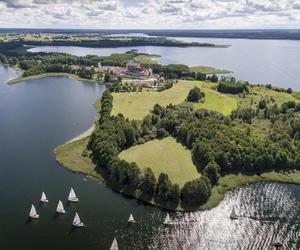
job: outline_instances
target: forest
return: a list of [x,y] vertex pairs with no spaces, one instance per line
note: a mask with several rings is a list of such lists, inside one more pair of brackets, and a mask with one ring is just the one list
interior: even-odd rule
[[[169,105],[165,107],[156,104],[150,114],[140,122],[126,119],[122,114],[111,116],[113,97],[107,90],[102,97],[100,115],[96,130],[90,138],[88,148],[91,152],[91,156],[101,174],[105,177],[111,187],[117,190],[147,202],[151,201],[160,206],[174,211],[179,206],[188,210],[201,206],[209,199],[212,187],[218,183],[218,177],[231,173],[261,174],[268,171],[280,171],[300,169],[300,158],[298,154],[300,147],[300,104],[293,101],[289,101],[280,105],[267,103],[263,98],[255,108],[239,108],[232,112],[231,116],[225,116],[219,113],[205,110],[194,110],[190,107],[185,105]],[[135,163],[130,163],[117,157],[120,152],[134,145],[141,144],[154,139],[161,139],[169,136],[173,137],[192,152],[192,160],[199,173],[199,178],[189,181],[181,188],[177,184],[170,181],[167,174],[163,173],[156,179],[151,168],[144,171]],[[255,123],[264,124],[267,133],[257,129],[251,124]]]

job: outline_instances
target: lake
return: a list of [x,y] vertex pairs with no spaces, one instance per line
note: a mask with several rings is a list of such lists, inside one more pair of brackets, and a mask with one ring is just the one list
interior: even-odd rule
[[[53,150],[56,146],[79,134],[91,126],[96,116],[92,104],[104,91],[103,85],[85,83],[67,78],[55,77],[23,82],[9,86],[5,84],[6,80],[14,76],[15,72],[9,68],[0,66],[0,136],[1,140],[0,157],[0,250],[47,250],[60,249],[87,250],[108,249],[114,237],[117,237],[120,249],[187,249],[191,250],[206,249],[271,249],[270,244],[275,241],[282,241],[287,249],[300,249],[300,186],[279,184],[261,184],[249,185],[227,194],[225,199],[215,208],[208,211],[182,214],[176,213],[170,215],[174,222],[174,226],[166,227],[162,225],[166,212],[125,197],[109,189],[105,185],[80,175],[68,171],[56,162]],[[87,227],[75,231],[71,230],[71,224],[76,210]],[[35,204],[41,218],[30,223],[27,219],[31,204]],[[80,199],[80,203],[67,205],[66,200],[72,186]],[[65,203],[67,213],[59,217],[55,216],[55,211],[59,198]],[[40,205],[39,201],[42,191],[47,193],[49,204]],[[240,218],[235,221],[230,221],[229,216],[234,206]],[[131,212],[137,221],[136,225],[128,226],[127,220]]]
[[110,48],[84,48],[61,46],[41,46],[28,50],[32,52],[56,52],[67,53],[79,56],[89,55],[95,55],[106,56],[115,53],[123,53],[132,49],[137,49],[141,52],[152,54],[157,54],[161,55],[160,62],[164,64],[181,63],[191,66],[198,66],[200,65],[211,66],[232,71],[238,79],[248,81],[252,83],[257,83],[270,84],[285,88],[291,88],[296,90],[300,90],[299,77],[300,79],[299,69],[300,45],[300,41],[282,40],[261,40],[239,39],[225,39],[203,38],[177,38],[175,39],[191,42],[205,42],[217,44],[232,45],[227,48],[191,47],[187,48],[175,47],[160,47],[148,46],[132,47]]

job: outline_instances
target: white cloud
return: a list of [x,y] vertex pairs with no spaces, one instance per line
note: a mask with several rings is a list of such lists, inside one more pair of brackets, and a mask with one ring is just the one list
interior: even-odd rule
[[75,0],[0,0],[0,27],[49,27],[80,28],[194,28],[208,28],[277,27],[295,27],[300,28],[300,0],[186,0]]

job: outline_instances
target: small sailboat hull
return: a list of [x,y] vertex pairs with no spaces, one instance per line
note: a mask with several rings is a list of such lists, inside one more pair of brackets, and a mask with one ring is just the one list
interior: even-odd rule
[[282,248],[283,246],[284,245],[280,242],[275,242],[271,245],[274,246],[276,248]]
[[65,214],[67,212],[64,210],[57,210],[57,212],[56,210],[57,214]]
[[78,202],[80,200],[77,198],[68,198],[68,201],[71,202]]
[[82,223],[77,223],[79,224],[72,223],[73,226],[78,228],[83,227],[84,227],[84,224]]
[[39,217],[39,215],[37,214],[35,215],[30,215],[29,218],[32,219],[38,219]]

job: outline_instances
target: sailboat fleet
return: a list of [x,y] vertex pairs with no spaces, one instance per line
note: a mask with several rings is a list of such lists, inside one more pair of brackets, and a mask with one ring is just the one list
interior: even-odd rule
[[[39,214],[38,214],[34,205],[32,203],[31,208],[29,214],[29,218],[32,219],[37,219],[39,218]],[[79,216],[77,212],[76,212],[72,225],[75,227],[83,227],[84,225],[81,221]],[[78,202],[79,200],[77,197],[73,188],[71,188],[68,198],[68,201],[71,202]],[[64,208],[63,204],[61,200],[59,200],[58,203],[56,210],[57,214],[65,214],[66,212]],[[41,203],[48,203],[49,201],[46,196],[45,192],[42,192],[42,194],[40,200]]]
[[[81,220],[77,212],[76,212],[73,220],[72,225],[79,228],[85,226],[83,222]],[[67,200],[70,202],[78,202],[79,200],[73,188],[71,188],[70,191],[69,195]],[[31,208],[29,214],[29,218],[32,219],[38,219],[39,215],[36,210],[35,206],[32,203]],[[65,214],[66,212],[64,208],[63,204],[61,200],[59,200],[58,203],[56,210],[57,214]],[[170,225],[173,223],[168,212],[163,223],[165,225]],[[110,250],[118,250],[118,244],[116,238],[114,238],[112,244],[110,248]],[[235,211],[235,210],[234,206],[233,208],[230,215],[230,219],[234,220],[238,219],[238,217]],[[44,203],[48,203],[49,202],[44,192],[42,192],[40,202]],[[136,222],[132,214],[130,214],[128,221],[128,223],[132,224]]]

